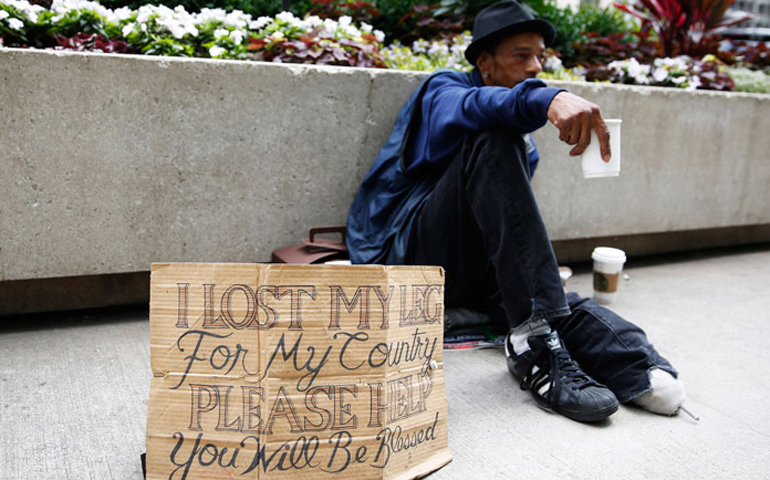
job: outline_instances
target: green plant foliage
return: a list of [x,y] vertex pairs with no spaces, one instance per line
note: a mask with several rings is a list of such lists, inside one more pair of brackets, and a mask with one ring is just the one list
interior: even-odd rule
[[743,67],[727,67],[726,72],[733,80],[735,84],[735,91],[754,93],[759,93],[770,94],[770,73],[766,73],[762,71],[753,70]]
[[60,15],[60,17],[51,27],[49,31],[50,33],[68,37],[74,36],[80,33],[106,35],[105,29],[106,19],[98,13],[94,11],[86,9],[78,9],[74,10],[69,10]]
[[370,67],[386,67],[385,61],[381,55],[378,48],[383,39],[382,32],[374,30],[369,24],[361,23],[360,29],[351,23],[351,17],[343,16],[337,21],[330,19],[322,20],[315,15],[302,20],[287,12],[283,12],[271,19],[263,18],[258,19],[254,26],[257,31],[249,39],[248,51],[253,52],[255,59],[284,63],[304,63],[326,65]]
[[39,48],[53,47],[56,43],[54,37],[48,33],[50,19],[53,14],[39,5],[33,5],[23,1],[9,1],[0,1],[0,46],[16,47],[21,46],[29,46]]
[[[164,5],[173,9],[180,4],[189,12],[197,12],[205,8],[220,8],[228,11],[239,10],[256,17],[261,16],[273,16],[281,12],[281,0],[154,0],[150,2],[146,0],[100,0],[101,4],[109,8],[114,9],[125,6],[135,10],[148,3],[155,5]],[[302,15],[310,9],[312,0],[290,0],[290,11],[296,15]]]
[[402,18],[414,11],[414,7],[426,6],[429,2],[425,0],[377,0],[373,3],[380,13],[374,24],[377,28],[384,32],[387,38],[391,41],[403,37],[416,27],[412,22],[404,22]]
[[547,20],[553,24],[557,33],[555,41],[551,47],[560,53],[563,60],[568,61],[575,56],[575,44],[580,44],[587,41],[589,32],[604,36],[615,33],[625,33],[638,30],[637,25],[626,15],[616,9],[603,9],[591,5],[583,4],[574,12],[568,8],[561,8],[557,6],[554,0],[527,0],[527,3],[537,17]]
[[402,70],[431,71],[443,68],[448,68],[463,71],[469,71],[473,69],[464,57],[464,53],[472,38],[468,32],[430,41],[423,39],[418,39],[410,46],[405,46],[396,41],[384,49],[382,53],[389,68]]
[[571,67],[577,65],[588,67],[599,65],[605,65],[616,60],[625,60],[633,58],[642,63],[651,63],[658,55],[658,43],[651,38],[649,30],[639,32],[619,33],[613,33],[603,36],[596,33],[588,33],[586,39],[581,43],[574,43],[575,52],[572,58],[565,59],[564,63]]

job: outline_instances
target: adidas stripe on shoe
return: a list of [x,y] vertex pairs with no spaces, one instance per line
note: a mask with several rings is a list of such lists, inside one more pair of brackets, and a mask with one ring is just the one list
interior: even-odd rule
[[524,390],[529,390],[538,405],[546,409],[555,411],[573,420],[584,422],[594,422],[603,420],[618,410],[619,404],[614,394],[605,386],[597,382],[583,372],[570,356],[557,333],[554,331],[545,335],[532,336],[527,340],[531,349],[517,356],[513,352],[513,347],[509,338],[506,344],[507,363],[512,374],[521,380],[520,386]]

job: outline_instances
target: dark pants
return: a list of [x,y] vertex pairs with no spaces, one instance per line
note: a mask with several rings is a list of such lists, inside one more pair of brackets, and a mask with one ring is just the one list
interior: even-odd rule
[[561,335],[569,351],[587,373],[613,390],[621,401],[626,401],[649,390],[648,369],[658,366],[675,374],[671,365],[656,352],[641,329],[590,300],[581,299],[575,294],[565,296],[553,251],[531,187],[524,141],[519,133],[508,130],[490,130],[468,136],[459,152],[443,174],[416,218],[407,255],[407,263],[421,265],[441,265],[446,271],[445,301],[447,308],[464,307],[487,313],[496,327],[507,331],[531,319],[547,319]]

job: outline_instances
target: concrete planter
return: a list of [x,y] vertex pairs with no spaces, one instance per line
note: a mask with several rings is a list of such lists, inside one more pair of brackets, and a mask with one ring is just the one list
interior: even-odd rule
[[[0,281],[145,272],[153,261],[243,262],[268,260],[271,249],[298,241],[309,226],[342,224],[358,184],[387,135],[398,110],[426,74],[373,70],[238,62],[0,49]],[[542,210],[562,261],[583,259],[596,241],[612,241],[634,254],[731,242],[770,240],[770,161],[770,96],[697,92],[609,85],[557,83],[601,105],[606,117],[623,119],[623,168],[620,178],[583,180],[578,160],[570,158],[550,125],[535,134],[543,159],[535,182]],[[677,233],[677,241],[659,235]]]

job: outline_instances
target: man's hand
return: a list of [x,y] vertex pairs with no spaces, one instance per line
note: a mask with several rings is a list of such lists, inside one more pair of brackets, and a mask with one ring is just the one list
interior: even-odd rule
[[553,98],[547,113],[548,120],[560,131],[559,139],[570,145],[575,145],[570,152],[571,157],[581,155],[591,141],[591,130],[595,131],[599,140],[602,159],[608,163],[611,157],[610,136],[609,131],[602,117],[599,106],[568,92],[561,92]]

